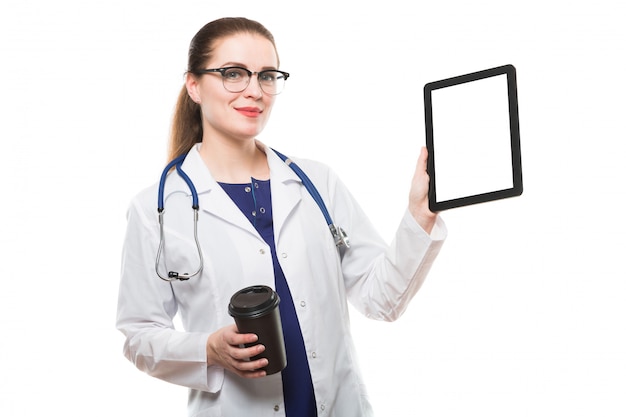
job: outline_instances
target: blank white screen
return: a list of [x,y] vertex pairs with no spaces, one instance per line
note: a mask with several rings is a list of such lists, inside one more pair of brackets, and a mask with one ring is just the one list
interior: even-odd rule
[[435,190],[438,202],[512,188],[513,184],[507,80],[506,73],[479,80],[433,90],[431,94],[432,100],[433,133],[434,141],[434,158],[436,178]]

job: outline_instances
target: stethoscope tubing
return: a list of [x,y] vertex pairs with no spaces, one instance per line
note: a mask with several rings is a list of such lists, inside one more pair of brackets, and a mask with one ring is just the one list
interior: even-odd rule
[[342,228],[335,225],[325,204],[322,198],[314,184],[300,167],[294,162],[286,156],[272,148],[275,153],[296,173],[303,183],[305,187],[319,207],[324,216],[331,233],[338,248],[344,248],[346,249],[350,247],[350,243],[347,234]]
[[331,217],[329,213],[323,200],[318,191],[309,178],[299,166],[285,155],[279,152],[274,149],[272,149],[299,177],[310,194],[319,207],[326,220],[327,224],[329,225],[333,224]]
[[[190,177],[183,171],[182,166],[186,155],[182,155],[169,162],[162,173],[159,184],[158,197],[158,206],[157,208],[159,220],[159,235],[160,233],[159,245],[155,262],[155,270],[158,276],[163,280],[170,282],[176,280],[187,280],[192,277],[198,275],[202,272],[204,263],[202,251],[199,241],[197,227],[199,215],[199,201],[197,191]],[[199,258],[199,265],[195,272],[191,273],[181,273],[174,271],[168,271],[167,277],[160,274],[159,265],[165,241],[164,236],[164,192],[167,175],[173,166],[189,187],[192,197],[192,206],[194,218],[194,238]]]
[[[182,169],[182,165],[186,157],[186,153],[170,161],[164,169],[160,177],[158,193],[158,204],[157,209],[159,218],[160,240],[155,265],[155,269],[158,276],[164,281],[186,280],[201,273],[204,265],[202,252],[197,233],[197,226],[199,215],[199,204],[197,191],[191,179]],[[194,237],[200,263],[195,272],[191,273],[181,273],[174,271],[168,271],[167,277],[160,274],[159,265],[164,246],[164,223],[163,219],[164,211],[164,196],[165,184],[169,173],[173,166],[188,186],[192,197],[192,208],[194,212]],[[350,247],[348,236],[342,228],[335,226],[328,210],[321,196],[311,180],[298,165],[286,156],[274,149],[272,149],[296,174],[301,180],[304,186],[319,207],[326,221],[337,247],[341,249],[346,249]]]
[[186,157],[187,156],[184,154],[172,160],[164,169],[161,175],[159,184],[158,195],[158,211],[160,212],[164,210],[164,193],[167,176],[173,166],[189,187],[192,197],[192,208],[197,209],[199,208],[198,194],[194,185],[190,178],[182,169],[182,164]]

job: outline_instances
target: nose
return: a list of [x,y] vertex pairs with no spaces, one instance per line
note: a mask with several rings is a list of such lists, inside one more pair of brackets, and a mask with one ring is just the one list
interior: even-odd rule
[[253,73],[247,87],[244,91],[244,95],[255,99],[259,99],[263,97],[263,91],[261,88],[258,78],[258,74]]

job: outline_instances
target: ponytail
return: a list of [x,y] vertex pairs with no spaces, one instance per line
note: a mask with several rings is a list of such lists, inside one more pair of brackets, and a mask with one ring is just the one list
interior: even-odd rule
[[195,102],[190,98],[185,85],[183,86],[179,94],[172,122],[168,155],[168,160],[171,160],[183,154],[185,154],[197,143],[202,141],[202,125],[200,105]]

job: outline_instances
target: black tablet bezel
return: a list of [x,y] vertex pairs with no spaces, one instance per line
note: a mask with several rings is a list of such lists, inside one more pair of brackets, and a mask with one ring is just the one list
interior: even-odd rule
[[[516,70],[512,64],[502,66],[428,83],[424,87],[424,102],[426,129],[426,144],[428,151],[427,171],[430,177],[429,194],[429,206],[431,211],[436,212],[453,208],[497,200],[521,195],[523,191],[520,142]],[[511,162],[513,179],[511,188],[496,190],[489,192],[475,195],[471,195],[444,201],[437,201],[436,190],[435,141],[433,125],[432,91],[504,74],[507,76],[509,115],[511,150]]]

